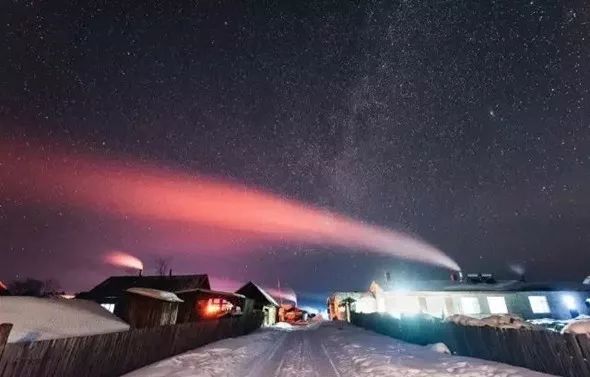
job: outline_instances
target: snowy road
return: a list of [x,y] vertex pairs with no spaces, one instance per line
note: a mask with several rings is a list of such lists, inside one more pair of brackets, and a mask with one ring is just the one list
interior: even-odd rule
[[223,376],[272,377],[378,377],[384,376],[412,377],[540,377],[549,375],[507,365],[469,358],[452,356],[436,353],[424,347],[408,344],[349,325],[329,322],[309,328],[292,331],[277,329],[264,329],[243,337],[223,340],[157,363],[130,373],[127,377],[219,377]]

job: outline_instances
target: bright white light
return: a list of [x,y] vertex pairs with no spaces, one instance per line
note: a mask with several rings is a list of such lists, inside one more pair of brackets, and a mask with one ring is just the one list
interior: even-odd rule
[[479,303],[479,301],[477,297],[461,297],[460,300],[463,314],[479,314],[481,313],[481,309]]
[[426,312],[432,316],[441,318],[445,312],[445,305],[443,297],[434,296],[430,296],[425,298],[426,302]]
[[406,314],[416,314],[420,312],[420,307],[418,297],[414,296],[398,296],[398,308],[399,312]]
[[376,302],[374,298],[370,297],[363,297],[356,302],[354,303],[355,309],[356,312],[361,313],[374,313],[376,310]]
[[381,313],[385,312],[385,302],[383,298],[381,297],[377,297],[377,312]]
[[576,309],[577,305],[576,304],[576,300],[574,296],[567,294],[562,296],[562,300],[564,304],[568,310],[572,310]]
[[113,303],[103,303],[99,305],[103,306],[102,307],[112,313],[114,313],[115,304]]
[[550,313],[550,310],[548,302],[546,296],[529,296],[528,298],[532,309],[533,313],[538,314],[545,314]]
[[491,314],[504,314],[508,313],[507,304],[506,306],[505,298],[501,296],[489,296],[491,297],[487,297],[488,304],[490,309]]

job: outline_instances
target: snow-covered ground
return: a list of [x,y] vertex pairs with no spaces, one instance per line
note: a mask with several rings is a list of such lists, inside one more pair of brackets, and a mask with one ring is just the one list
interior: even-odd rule
[[0,323],[12,323],[13,327],[9,335],[8,342],[31,341],[55,338],[78,336],[129,330],[129,325],[115,316],[95,302],[85,300],[73,299],[22,297],[5,296],[0,298]]
[[126,377],[209,377],[224,376],[257,377],[375,377],[387,376],[404,377],[540,377],[548,375],[508,365],[470,358],[453,356],[431,350],[432,347],[423,347],[406,343],[343,323],[326,322],[315,324],[307,328],[293,327],[286,330],[279,328],[263,329],[246,336],[219,341],[206,346],[162,361],[130,373]]

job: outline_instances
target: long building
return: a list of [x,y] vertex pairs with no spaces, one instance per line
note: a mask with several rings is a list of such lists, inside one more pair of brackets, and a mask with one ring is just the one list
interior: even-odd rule
[[590,314],[590,285],[573,282],[529,282],[518,280],[495,280],[490,274],[471,274],[464,280],[437,280],[389,283],[372,283],[366,292],[339,292],[332,294],[328,300],[328,310],[330,319],[347,320],[347,310],[364,313],[381,312],[397,316],[423,313],[442,318],[456,314],[461,314],[476,317],[481,317],[493,314],[515,314],[525,319],[545,318],[564,319],[575,317],[581,314]]

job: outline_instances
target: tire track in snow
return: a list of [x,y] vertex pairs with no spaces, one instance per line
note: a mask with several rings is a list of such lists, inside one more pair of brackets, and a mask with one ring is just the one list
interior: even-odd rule
[[268,351],[267,351],[252,361],[253,366],[244,377],[257,377],[274,375],[282,365],[286,353],[284,349],[285,348],[284,344],[287,337],[287,333],[281,334],[280,338],[275,342],[270,344]]

